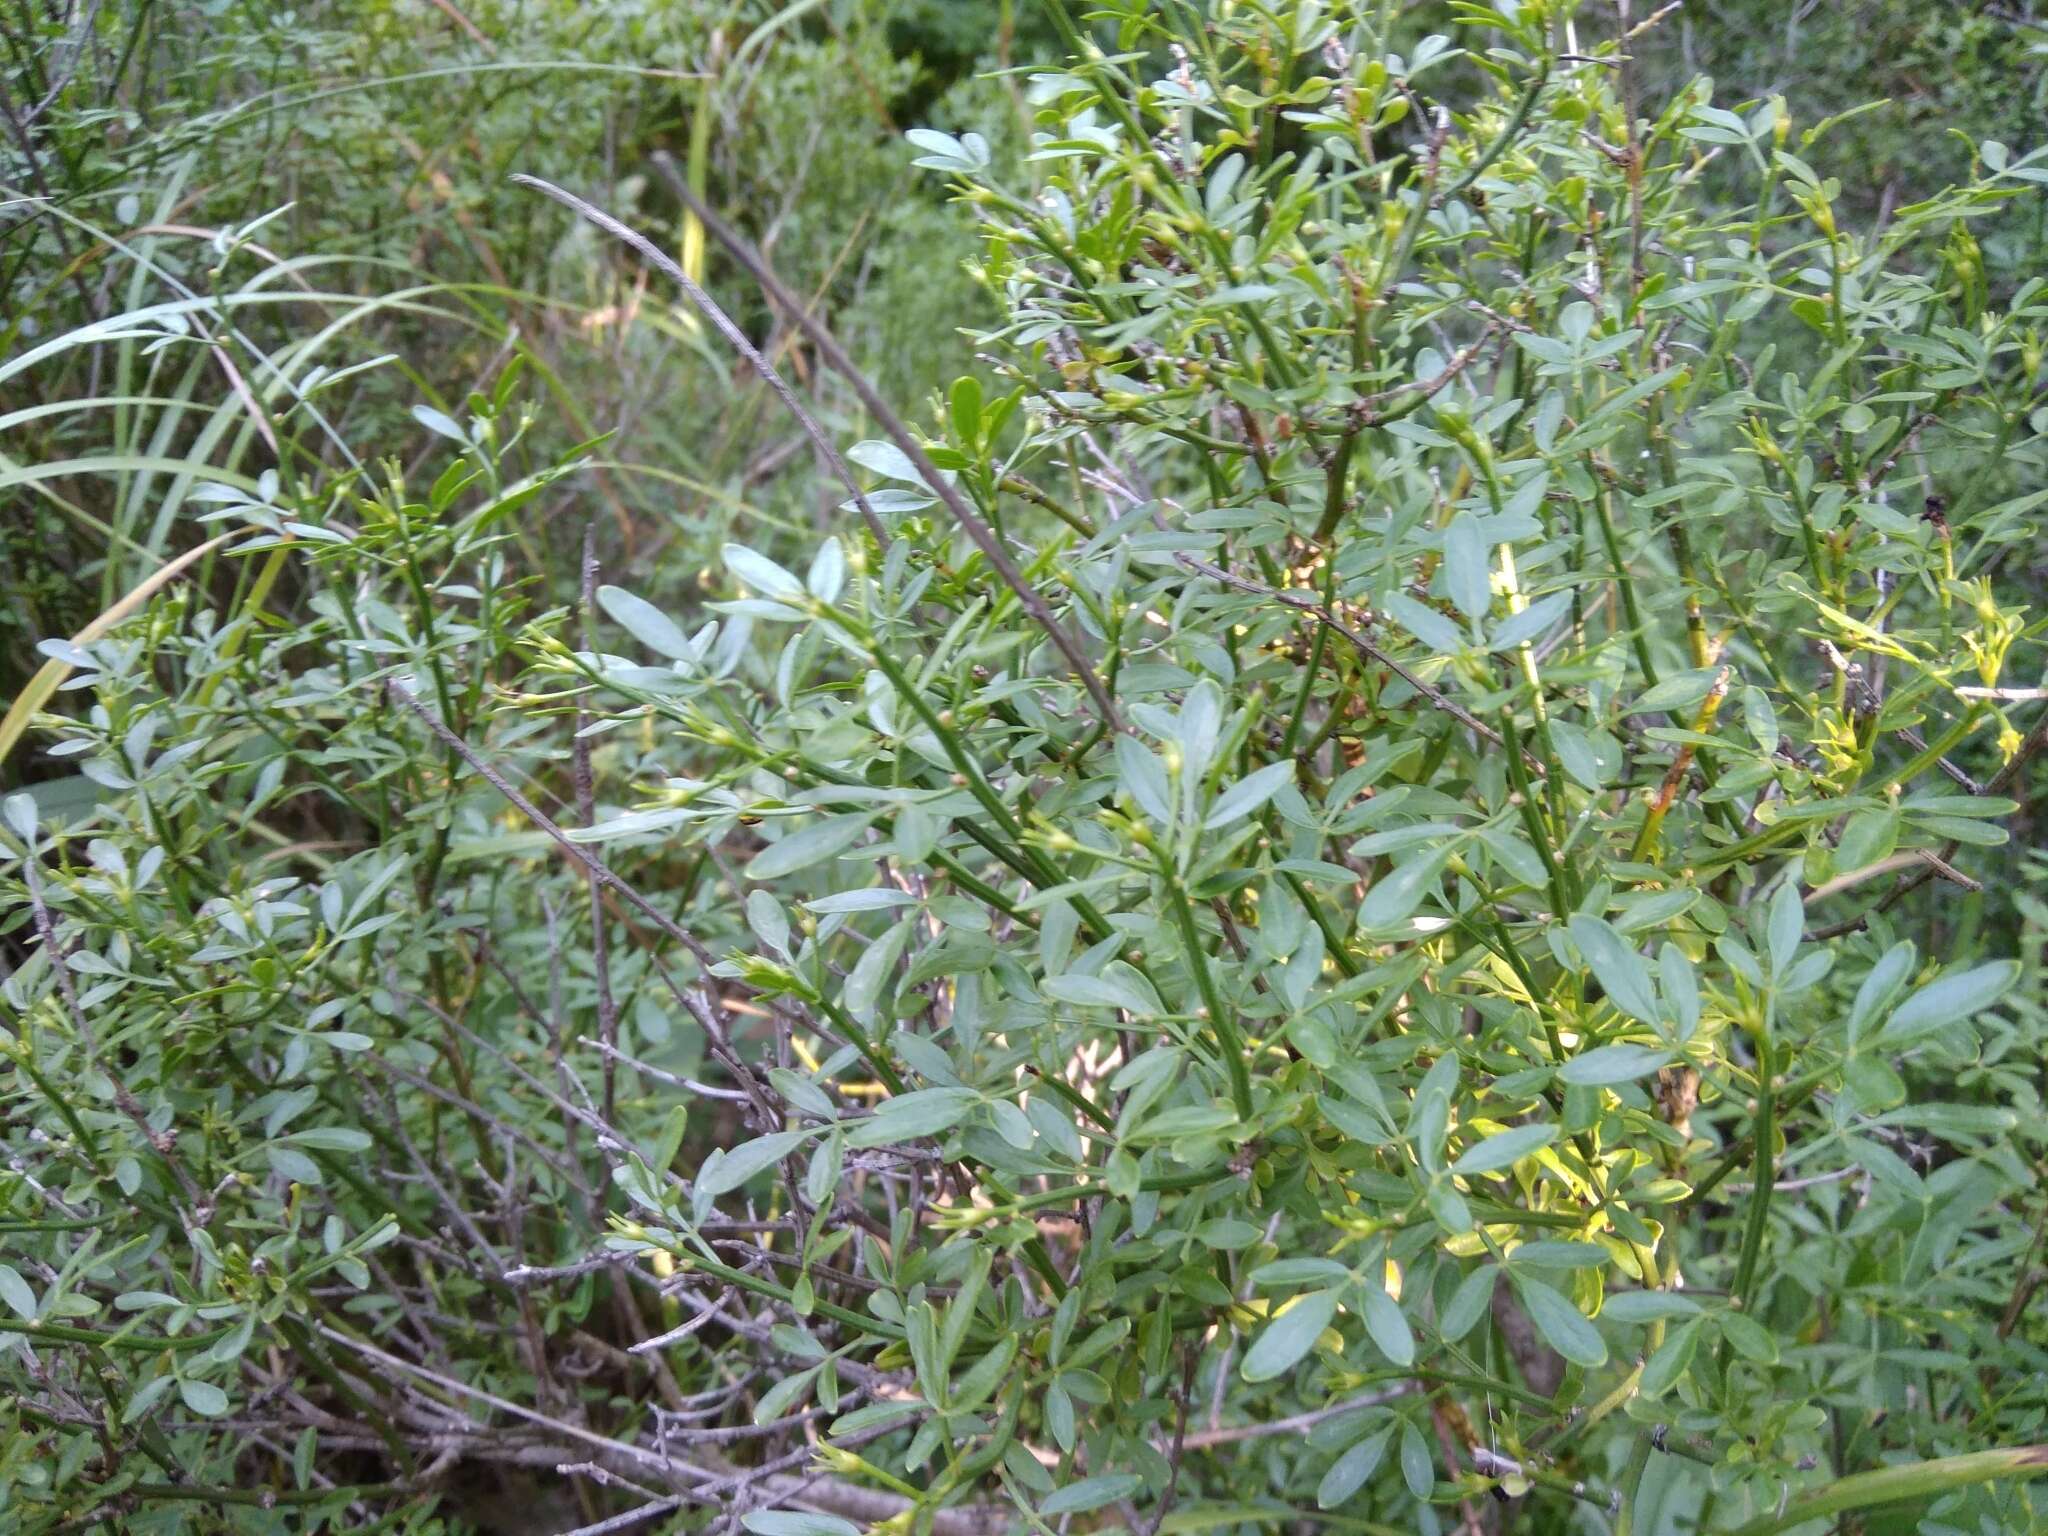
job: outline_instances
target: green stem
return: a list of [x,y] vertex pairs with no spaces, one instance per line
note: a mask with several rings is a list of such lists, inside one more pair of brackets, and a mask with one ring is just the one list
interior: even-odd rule
[[1757,1110],[1754,1122],[1754,1185],[1733,1290],[1734,1295],[1746,1306],[1754,1302],[1752,1287],[1767,1225],[1774,1180],[1775,1148],[1775,1111],[1774,1054],[1768,1023],[1756,1030],[1757,1068]]
[[1161,856],[1160,870],[1189,959],[1189,964],[1221,1047],[1234,1105],[1241,1120],[1251,1121],[1254,1111],[1242,1040],[1234,1019],[1228,1014],[1214,980],[1187,897],[1177,874]]
[[2000,1479],[2038,1476],[2048,1469],[2048,1443],[1988,1450],[1933,1460],[1887,1467],[1843,1477],[1809,1492],[1739,1528],[1732,1536],[1769,1536],[1840,1513],[1910,1499],[1927,1499],[1947,1490]]
[[[1327,649],[1330,627],[1319,623],[1314,626],[1315,633],[1308,662],[1302,672],[1291,717],[1281,744],[1281,755],[1285,757],[1294,755],[1313,695],[1314,685],[1322,667]],[[1333,549],[1324,556],[1325,574],[1323,604],[1326,609],[1334,609],[1336,564],[1335,553]],[[1347,439],[1345,447],[1347,451],[1351,440]]]
[[[789,1289],[755,1275],[729,1267],[691,1250],[675,1253],[678,1269],[701,1271],[737,1288],[794,1307],[795,1297]],[[821,1300],[815,1300],[811,1309],[816,1314],[831,1318],[864,1333],[891,1340],[901,1340],[904,1336],[901,1326],[880,1318],[852,1311]]]

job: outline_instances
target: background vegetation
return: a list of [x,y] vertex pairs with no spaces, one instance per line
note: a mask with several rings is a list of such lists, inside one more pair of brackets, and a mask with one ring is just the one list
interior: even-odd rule
[[[2041,856],[2044,170],[2048,32],[2030,5],[1832,5],[949,3],[20,4],[0,10],[0,737],[0,1100],[0,1523],[13,1530],[991,1530],[2028,1530],[2043,1452]],[[514,173],[585,196],[674,255],[672,275]],[[748,343],[736,354],[687,285],[702,282]]]

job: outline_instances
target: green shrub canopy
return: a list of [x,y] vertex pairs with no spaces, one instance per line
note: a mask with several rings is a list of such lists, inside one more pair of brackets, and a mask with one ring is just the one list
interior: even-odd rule
[[[883,435],[861,443],[812,421],[834,510],[817,527],[731,544],[698,585],[585,570],[578,601],[553,608],[521,563],[524,520],[588,489],[591,448],[536,467],[516,368],[440,413],[427,466],[216,479],[201,495],[244,579],[226,609],[172,578],[104,632],[46,652],[88,707],[26,722],[99,792],[81,823],[9,800],[5,881],[23,961],[6,981],[0,1496],[12,1528],[53,1532],[125,1511],[140,1529],[489,1526],[457,1488],[466,1466],[582,1490],[558,1527],[779,1533],[1524,1529],[1629,1532],[2032,1528],[2043,1456],[2041,906],[2009,831],[2048,741],[2035,597],[2047,435],[2043,282],[1998,289],[1972,232],[2039,198],[2048,160],[1986,142],[1965,185],[1853,223],[1827,170],[1830,131],[1783,101],[1718,104],[1707,81],[1646,101],[1609,7],[1457,3],[1442,35],[1399,30],[1390,4],[1122,2],[1088,18],[1053,7],[1068,58],[1019,82],[1031,143],[1014,159],[973,133],[910,132],[917,165],[953,192],[996,318],[921,433],[867,397]],[[780,313],[816,360],[844,361],[798,299]]]

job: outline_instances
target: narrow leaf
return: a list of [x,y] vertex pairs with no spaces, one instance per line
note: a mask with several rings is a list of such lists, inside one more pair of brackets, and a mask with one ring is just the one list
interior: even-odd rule
[[838,854],[853,844],[867,828],[870,819],[867,814],[852,814],[818,821],[787,835],[765,848],[751,860],[745,871],[746,878],[755,881],[767,881],[789,875]]
[[676,624],[651,604],[634,594],[616,586],[604,585],[597,588],[596,597],[600,607],[635,639],[653,651],[674,660],[692,659],[692,652],[687,638]]
[[1296,769],[1291,761],[1281,761],[1262,767],[1235,784],[1218,797],[1203,824],[1208,830],[1226,826],[1258,810],[1285,783],[1290,782]]
[[2017,961],[2006,960],[1984,964],[1967,971],[1942,976],[1910,995],[1896,1010],[1878,1033],[1878,1044],[1889,1048],[1911,1043],[1961,1023],[1998,1001],[2018,980],[2022,969]]
[[1514,1127],[1490,1136],[1465,1150],[1451,1165],[1451,1172],[1462,1175],[1480,1174],[1508,1167],[1524,1156],[1552,1142],[1557,1135],[1557,1126],[1549,1124],[1531,1124]]
[[798,1130],[778,1132],[749,1141],[727,1151],[714,1161],[708,1158],[699,1175],[698,1187],[701,1192],[713,1196],[721,1195],[739,1187],[756,1175],[774,1165],[802,1145],[809,1133]]

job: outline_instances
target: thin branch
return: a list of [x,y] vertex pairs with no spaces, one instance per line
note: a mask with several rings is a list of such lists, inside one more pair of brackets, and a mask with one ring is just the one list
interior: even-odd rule
[[1192,1341],[1184,1347],[1182,1379],[1174,1396],[1176,1410],[1174,1435],[1168,1452],[1169,1476],[1156,1510],[1145,1536],[1158,1536],[1175,1501],[1186,1444],[1188,1416],[1200,1357],[1200,1350]]
[[1345,1400],[1327,1407],[1261,1423],[1207,1429],[1186,1434],[1183,1443],[1186,1449],[1195,1450],[1268,1438],[1277,1435],[1300,1433],[1347,1413],[1384,1404],[1420,1391],[1420,1384],[1410,1380],[1392,1387]]
[[534,188],[634,249],[676,283],[725,340],[760,375],[794,417],[840,480],[847,485],[867,526],[881,548],[889,541],[883,526],[837,449],[776,369],[718,304],[669,256],[644,237],[604,211],[543,179],[514,173],[512,182]]
[[1929,848],[1903,851],[1858,869],[1845,872],[1815,887],[1805,896],[1804,901],[1810,905],[1897,870],[1926,865],[1931,872],[1968,891],[1977,892],[1983,888],[1980,882],[1956,869]]
[[997,535],[937,468],[901,420],[825,326],[788,289],[764,258],[699,199],[666,156],[656,155],[654,163],[671,188],[713,236],[816,347],[821,357],[845,378],[864,405],[981,552],[1079,676],[1103,722],[1118,730],[1123,728],[1118,710],[1095,664],[1013,563]]
[[[2017,779],[2031,759],[2048,745],[2048,713],[2044,713],[2006,764],[1981,788],[1985,796],[1999,796]],[[1948,866],[1943,862],[1954,857],[1961,843],[1952,839],[1917,873],[1901,880],[1877,904],[1874,911],[1887,912],[1909,894],[1932,879]],[[1814,931],[1809,937],[1815,939],[1832,937],[1861,928],[1870,916],[1867,912]]]
[[140,1131],[146,1143],[158,1153],[185,1195],[192,1222],[203,1227],[210,1219],[212,1207],[174,1154],[175,1132],[158,1132],[150,1125],[147,1112],[121,1079],[101,1058],[94,1032],[74,986],[65,951],[59,942],[52,917],[42,892],[38,853],[32,841],[23,854],[22,867],[35,927],[60,994],[91,1066],[106,1076],[118,1107]]
[[[433,734],[459,756],[479,776],[588,871],[595,881],[609,887],[650,921],[659,932],[685,947],[707,973],[715,962],[704,945],[559,826],[424,705],[400,680],[393,678],[386,684],[393,697],[422,720]],[[711,1005],[680,985],[658,961],[655,968],[677,998],[706,1031],[726,1066],[758,1102],[766,1103],[751,1069],[725,1043],[727,1035]]]
[[657,1068],[602,1040],[580,1037],[579,1043],[590,1046],[600,1052],[609,1064],[615,1061],[630,1067],[645,1076],[669,1086],[681,1088],[706,1097],[736,1102],[751,1102],[747,1094],[735,1090],[719,1088]]
[[[586,867],[592,931],[591,946],[600,1036],[607,1047],[616,1047],[618,1040],[618,1005],[612,988],[607,923],[601,887],[595,873]],[[594,792],[588,718],[580,692],[572,751],[574,791],[579,820],[587,827],[595,825]],[[595,522],[586,522],[580,569],[578,619],[584,650],[591,650],[589,630],[598,572],[595,544]],[[616,1061],[606,1054],[602,1069],[601,1113],[606,1122],[615,1121],[616,1093]]]
[[[1186,568],[1244,591],[1307,613],[1349,642],[1365,656],[1394,673],[1434,707],[1496,746],[1505,746],[1501,736],[1457,702],[1422,679],[1318,603],[1246,578],[1183,553],[1175,558]],[[1546,770],[1540,759],[1525,751],[1522,756],[1532,772],[1544,777]]]

